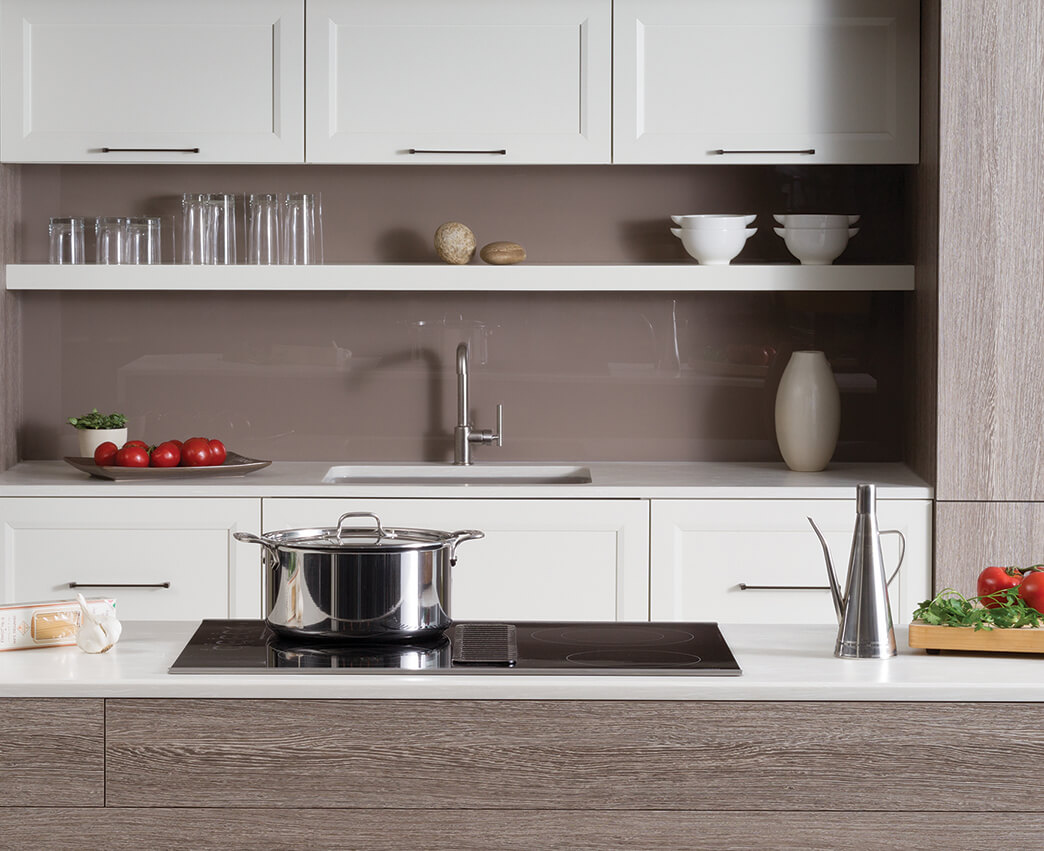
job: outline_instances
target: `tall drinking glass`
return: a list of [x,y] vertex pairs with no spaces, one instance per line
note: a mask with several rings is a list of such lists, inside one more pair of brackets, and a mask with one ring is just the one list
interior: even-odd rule
[[181,261],[186,264],[204,264],[204,249],[206,241],[206,226],[204,221],[207,209],[207,195],[198,193],[185,193],[182,198],[182,234]]
[[323,260],[323,243],[321,209],[321,195],[306,193],[291,193],[284,198],[282,263],[296,265],[322,264]]
[[80,217],[51,217],[49,224],[49,261],[53,264],[81,264],[85,262],[84,218]]
[[269,265],[280,263],[280,247],[282,235],[280,227],[281,217],[281,206],[279,196],[274,194],[252,194],[246,197],[246,263],[251,264]]
[[209,264],[228,265],[237,263],[237,248],[235,202],[235,196],[231,194],[211,194],[206,196],[206,210],[204,218],[206,237],[203,262]]

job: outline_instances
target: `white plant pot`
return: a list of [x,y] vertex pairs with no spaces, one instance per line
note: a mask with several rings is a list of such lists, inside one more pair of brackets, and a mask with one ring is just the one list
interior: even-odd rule
[[128,430],[126,427],[118,429],[78,429],[80,457],[93,458],[95,449],[104,442],[111,441],[119,448],[127,442]]
[[840,422],[840,395],[836,381],[824,353],[820,351],[794,351],[783,373],[777,392],[775,406],[775,421],[777,441],[785,463],[791,470],[805,472],[824,470],[834,453],[838,439]]

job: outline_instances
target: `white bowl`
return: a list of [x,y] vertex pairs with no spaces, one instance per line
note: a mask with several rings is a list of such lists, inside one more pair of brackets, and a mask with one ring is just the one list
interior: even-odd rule
[[776,222],[785,227],[794,229],[803,228],[810,228],[832,227],[847,228],[859,221],[860,215],[807,214],[778,214],[773,216]]
[[782,228],[778,227],[773,229],[777,235],[783,238],[789,251],[804,265],[828,265],[845,251],[849,238],[858,234],[859,228]]
[[732,259],[738,255],[749,238],[756,232],[758,228],[719,228],[715,229],[705,228],[671,228],[671,233],[680,238],[687,252],[702,265],[728,265]]
[[670,217],[673,223],[684,229],[723,228],[745,228],[755,220],[757,214],[741,215],[711,214],[695,214],[693,215],[674,215]]

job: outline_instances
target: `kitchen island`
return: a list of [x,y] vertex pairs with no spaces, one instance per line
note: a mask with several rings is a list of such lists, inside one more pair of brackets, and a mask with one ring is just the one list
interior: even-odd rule
[[558,848],[585,849],[770,848],[775,849],[1036,847],[1044,825],[1033,784],[1015,780],[1044,753],[1039,721],[1044,694],[1044,670],[1038,657],[926,654],[908,649],[904,629],[897,630],[901,655],[885,661],[833,659],[831,626],[722,625],[743,673],[741,677],[681,677],[381,675],[167,675],[195,623],[130,623],[120,644],[108,654],[90,657],[71,647],[0,654],[1,717],[0,824],[6,843],[58,848],[97,835],[111,848]]

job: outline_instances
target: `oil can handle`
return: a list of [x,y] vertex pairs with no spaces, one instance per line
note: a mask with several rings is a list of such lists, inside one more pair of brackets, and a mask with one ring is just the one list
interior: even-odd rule
[[881,536],[891,534],[898,535],[900,542],[900,554],[898,562],[893,572],[886,582],[889,586],[897,575],[902,565],[905,556],[906,544],[905,537],[901,531],[897,530],[884,530],[879,533]]

